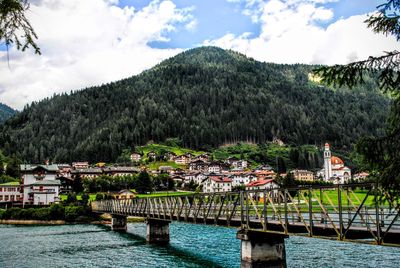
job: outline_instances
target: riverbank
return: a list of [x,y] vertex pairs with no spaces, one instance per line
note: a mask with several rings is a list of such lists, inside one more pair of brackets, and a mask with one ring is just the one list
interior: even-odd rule
[[9,219],[5,220],[0,220],[0,224],[19,225],[63,225],[67,223],[63,220],[49,220],[51,221],[43,220],[16,220]]
[[[145,222],[145,218],[141,217],[138,217],[130,216],[128,217],[127,218],[127,222],[130,223],[141,223]],[[110,214],[103,214],[98,217],[102,220],[105,221],[112,223],[111,222],[111,220],[112,218]]]

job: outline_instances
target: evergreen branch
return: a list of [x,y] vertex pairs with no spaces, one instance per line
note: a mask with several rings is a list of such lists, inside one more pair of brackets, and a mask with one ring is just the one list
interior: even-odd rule
[[[40,49],[34,40],[39,38],[31,25],[25,15],[26,12],[29,8],[29,3],[25,0],[0,0],[0,41],[4,42],[7,47],[14,44],[18,50],[24,51],[31,46],[34,50],[36,54],[41,54]],[[18,36],[21,34],[20,30],[23,33],[22,36]]]
[[385,55],[378,57],[369,57],[367,60],[355,62],[345,65],[324,66],[314,70],[314,74],[322,78],[322,82],[327,84],[341,87],[345,85],[351,88],[360,83],[363,83],[363,75],[368,72],[373,74],[375,73],[379,74],[379,82],[382,89],[393,91],[397,90],[400,86],[400,79],[399,75],[400,69],[400,51],[393,51],[388,53],[387,51]]
[[387,17],[384,13],[378,13],[377,15],[373,15],[368,18],[365,22],[366,23],[368,28],[372,28],[375,33],[382,33],[386,35],[387,36],[390,34],[395,36],[398,42],[400,39],[400,16]]

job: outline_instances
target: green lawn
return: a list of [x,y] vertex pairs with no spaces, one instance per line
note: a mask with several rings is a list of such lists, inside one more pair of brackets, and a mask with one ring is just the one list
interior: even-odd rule
[[[136,195],[140,198],[153,197],[176,196],[184,196],[193,194],[195,192],[182,192],[168,191],[164,191],[162,192],[155,192],[148,194],[140,194]],[[96,198],[96,194],[89,194],[89,200],[91,201],[95,201]],[[67,196],[66,194],[62,194],[60,195],[61,201],[65,201],[67,200]],[[81,195],[77,195],[77,200],[82,200],[82,196]]]
[[174,196],[184,196],[194,194],[194,192],[183,192],[167,191],[169,192],[166,191],[162,192],[155,192],[148,194],[140,194],[136,195],[140,198],[153,197],[157,197]]
[[[95,201],[96,195],[97,194],[89,194],[89,201]],[[61,194],[60,197],[61,201],[66,201],[67,199],[67,194]],[[82,196],[81,195],[77,195],[77,200],[82,200]]]
[[147,165],[148,168],[152,170],[158,170],[160,166],[170,166],[175,169],[180,168],[182,169],[185,168],[185,165],[179,165],[174,162],[175,161],[170,161],[164,162],[166,161],[159,161],[155,162],[151,162],[148,164]]

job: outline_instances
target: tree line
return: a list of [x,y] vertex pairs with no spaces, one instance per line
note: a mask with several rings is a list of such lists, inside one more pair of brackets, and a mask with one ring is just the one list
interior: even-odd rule
[[203,47],[182,53],[137,76],[112,83],[79,91],[54,96],[26,106],[24,110],[0,127],[0,147],[9,155],[16,153],[25,161],[38,163],[50,158],[53,162],[70,162],[79,160],[115,162],[123,150],[152,141],[161,142],[169,138],[179,138],[185,147],[196,149],[209,150],[222,144],[243,141],[262,143],[278,138],[289,144],[322,144],[328,141],[338,148],[350,150],[352,144],[361,136],[381,134],[387,115],[390,99],[378,92],[372,76],[365,78],[366,85],[351,91],[346,88],[324,87],[309,80],[308,75],[315,66],[299,65],[282,65],[257,62],[238,53],[211,47]]

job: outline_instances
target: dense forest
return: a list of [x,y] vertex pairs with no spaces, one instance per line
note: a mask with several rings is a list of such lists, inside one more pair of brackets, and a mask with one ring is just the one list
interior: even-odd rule
[[0,124],[4,122],[11,117],[17,112],[8,106],[4,104],[0,103]]
[[38,162],[48,159],[59,162],[76,160],[103,161],[115,161],[124,148],[132,148],[150,141],[161,142],[170,137],[179,138],[186,147],[206,150],[223,144],[244,141],[259,143],[278,138],[289,144],[321,144],[329,142],[339,149],[349,149],[360,136],[381,134],[388,113],[389,99],[378,92],[376,84],[369,79],[364,87],[351,90],[344,88],[327,88],[309,80],[309,74],[315,66],[301,65],[282,65],[258,62],[241,54],[212,47],[203,47],[187,51],[167,60],[137,76],[100,86],[60,95],[30,104],[21,112],[1,126],[0,147],[9,155],[16,153],[25,161]]

